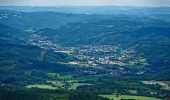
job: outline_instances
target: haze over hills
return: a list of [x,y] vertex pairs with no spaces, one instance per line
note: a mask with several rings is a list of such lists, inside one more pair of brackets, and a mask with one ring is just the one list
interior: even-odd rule
[[170,7],[149,7],[145,6],[141,7],[125,6],[45,6],[47,7],[39,6],[1,6],[0,9],[8,10],[12,10],[22,12],[38,12],[49,11],[54,12],[65,13],[82,14],[92,14],[107,15],[122,14],[126,14],[128,15],[133,14],[137,15],[135,14],[169,14]]
[[[123,99],[129,98],[135,100],[140,98],[132,96],[141,96],[141,98],[150,97],[156,100],[169,98],[170,90],[169,84],[170,76],[170,16],[170,7],[113,7],[109,6],[95,7],[28,7],[30,6],[14,7],[6,6],[0,8],[0,86],[1,92],[0,97],[10,99],[17,95],[17,99],[25,95],[26,95],[25,99],[20,100],[38,100],[53,100],[57,99],[66,100],[70,98],[74,100],[88,100],[107,100],[108,96],[115,98],[117,96]],[[39,99],[42,95],[43,99]]]

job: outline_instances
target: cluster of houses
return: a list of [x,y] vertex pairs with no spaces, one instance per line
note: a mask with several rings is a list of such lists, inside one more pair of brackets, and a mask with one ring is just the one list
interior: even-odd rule
[[[84,64],[85,65],[89,67],[104,68],[108,66],[106,65],[115,66],[119,66],[122,68],[128,65],[127,63],[135,64],[135,62],[137,63],[139,62],[139,58],[135,58],[135,51],[132,49],[123,49],[118,46],[108,45],[84,45],[76,46],[64,47],[59,45],[55,43],[50,40],[49,40],[45,37],[43,37],[37,34],[32,34],[28,42],[29,44],[40,47],[41,48],[48,50],[53,50],[54,52],[58,51],[57,52],[67,53],[70,57],[71,58],[77,59],[77,61],[71,61],[74,62],[79,62],[75,65],[81,64],[82,65]],[[95,72],[93,71],[88,71],[84,73],[88,73],[95,74]],[[116,69],[116,72],[123,72],[123,70],[121,69]],[[111,71],[115,73],[115,69]],[[129,59],[129,57],[131,57],[134,59]],[[82,64],[80,63],[84,63]]]
[[6,19],[10,17],[20,17],[20,13],[6,13],[2,12],[1,14],[0,12],[0,19]]
[[33,34],[30,36],[29,42],[28,40],[28,44],[29,44],[40,47],[40,48],[50,50],[48,49],[54,50],[60,47],[59,45],[54,43],[50,40],[49,40],[45,37],[39,36],[41,35]]

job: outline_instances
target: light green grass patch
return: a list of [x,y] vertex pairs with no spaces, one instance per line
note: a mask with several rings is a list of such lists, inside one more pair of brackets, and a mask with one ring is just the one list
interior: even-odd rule
[[124,62],[121,62],[117,63],[118,66],[123,67],[127,65],[128,64],[122,63]]
[[27,29],[23,31],[31,33],[37,32],[35,30],[31,29]]
[[141,58],[140,61],[141,62],[146,62],[146,59],[145,58]]
[[81,62],[75,61],[71,61],[73,62],[57,62],[57,63],[65,65],[76,65],[76,67],[89,67],[89,64],[88,64]]
[[83,83],[71,83],[71,85],[70,89],[76,90],[79,86],[87,85],[91,85],[93,84]]
[[35,88],[48,89],[59,89],[56,87],[52,87],[51,85],[47,85],[44,84],[40,85],[27,85],[26,88]]
[[56,51],[54,52],[59,52],[67,54],[73,53],[73,51],[69,50],[58,50],[60,51]]
[[48,77],[59,79],[70,79],[74,77],[70,74],[64,74],[52,73],[47,73]]
[[127,90],[132,94],[137,94],[137,90]]
[[151,95],[157,95],[158,93],[153,91],[149,91]]
[[63,87],[64,84],[60,81],[48,81],[46,82],[50,83],[55,86],[59,87]]
[[128,99],[141,100],[162,100],[157,98],[152,97],[138,96],[137,96],[123,95],[115,97],[117,96],[115,95],[99,95],[100,97],[107,98],[111,100],[111,99],[115,100]]
[[144,65],[148,65],[146,58],[141,58],[140,61],[141,64]]
[[61,79],[69,79],[73,78],[73,76],[69,74],[66,74],[62,75],[58,75],[58,78]]
[[57,74],[55,73],[47,73],[47,76],[53,78],[55,78]]

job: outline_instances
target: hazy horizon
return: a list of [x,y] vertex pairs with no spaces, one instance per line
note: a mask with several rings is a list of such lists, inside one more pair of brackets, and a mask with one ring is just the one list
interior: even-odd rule
[[140,7],[144,6],[151,7],[170,7],[170,0],[29,0],[25,1],[21,0],[1,0],[0,2],[0,6],[135,6]]

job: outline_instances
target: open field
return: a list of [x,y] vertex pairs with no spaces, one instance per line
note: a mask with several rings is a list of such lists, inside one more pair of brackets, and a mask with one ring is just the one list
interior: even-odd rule
[[70,89],[75,90],[80,86],[87,85],[91,85],[93,84],[83,83],[71,83],[71,85]]
[[67,50],[58,50],[60,51],[56,51],[54,52],[59,52],[67,54],[73,53],[73,51]]
[[50,83],[55,86],[59,87],[63,87],[65,85],[60,81],[48,81],[46,82]]
[[73,62],[57,62],[57,63],[65,65],[77,65],[79,67],[89,67],[89,64],[79,62],[75,61],[71,61]]
[[113,95],[99,95],[99,96],[110,99],[111,100],[117,100],[126,99],[139,100],[162,100],[160,99],[159,99],[151,97],[137,96],[123,95],[119,96]]
[[58,78],[61,79],[69,79],[73,78],[73,76],[69,74],[65,74],[63,75],[59,75]]
[[127,90],[132,94],[137,94],[137,90]]
[[40,85],[36,84],[38,85],[27,85],[26,88],[35,88],[48,89],[59,89],[57,87],[53,87],[50,85],[46,85],[44,84]]
[[48,76],[52,78],[63,79],[70,79],[74,77],[70,74],[64,74],[64,75],[56,73],[47,73],[47,77]]
[[[26,88],[37,88],[46,89],[50,89],[54,90],[55,89],[59,89],[63,87],[64,87],[65,83],[64,83],[60,81],[46,81],[51,84],[47,85],[45,84],[41,84],[39,85],[40,84],[31,85],[27,85]],[[72,82],[68,83],[70,84],[70,87],[67,89],[72,90],[76,90],[77,88],[77,87],[85,85],[91,85],[93,84],[84,83]]]
[[79,65],[81,63],[77,62],[70,62],[67,64],[75,65]]

